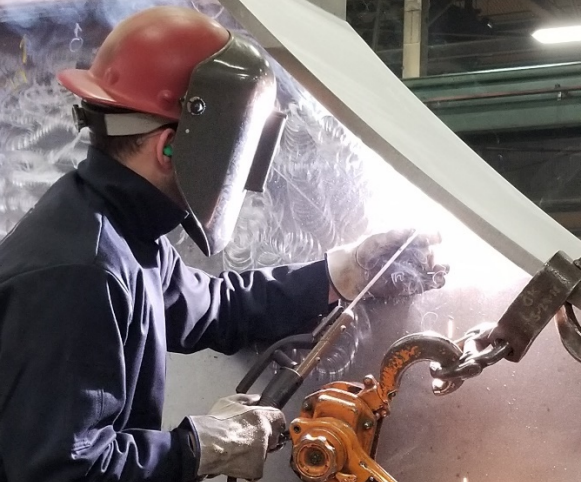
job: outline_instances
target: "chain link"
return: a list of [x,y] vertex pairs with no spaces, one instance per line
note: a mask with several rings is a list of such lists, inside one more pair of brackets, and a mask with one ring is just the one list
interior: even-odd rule
[[445,367],[431,366],[430,371],[432,376],[437,379],[450,382],[456,380],[466,380],[474,377],[482,373],[483,369],[496,363],[503,359],[511,352],[511,348],[508,342],[500,340],[490,343],[483,349],[478,349],[484,342],[486,337],[483,331],[477,328],[467,332],[465,336],[455,342],[462,349],[463,353],[457,362]]

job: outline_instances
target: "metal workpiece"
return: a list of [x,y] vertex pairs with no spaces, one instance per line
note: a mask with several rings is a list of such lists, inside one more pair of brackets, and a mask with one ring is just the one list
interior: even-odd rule
[[543,329],[580,286],[581,280],[581,269],[564,253],[560,251],[554,255],[532,279],[512,303],[500,319],[490,338],[506,341],[510,344],[511,350],[506,357],[509,361],[518,362],[523,358],[536,338]]

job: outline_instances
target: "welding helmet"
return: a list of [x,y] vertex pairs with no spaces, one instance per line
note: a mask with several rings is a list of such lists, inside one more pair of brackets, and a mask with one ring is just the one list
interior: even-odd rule
[[154,7],[129,17],[113,29],[99,49],[89,70],[69,69],[59,73],[58,78],[62,85],[82,99],[81,106],[74,106],[74,117],[79,129],[86,127],[96,132],[110,136],[123,136],[147,133],[166,125],[177,124],[176,134],[172,144],[172,159],[178,185],[190,213],[182,224],[185,230],[206,255],[217,254],[229,242],[247,190],[262,191],[286,116],[274,110],[276,95],[276,81],[269,63],[252,43],[230,32],[213,20],[191,9],[178,7]]

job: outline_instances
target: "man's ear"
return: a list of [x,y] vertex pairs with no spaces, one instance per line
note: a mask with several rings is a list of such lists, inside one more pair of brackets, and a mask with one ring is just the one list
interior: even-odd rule
[[165,128],[162,132],[158,138],[156,144],[156,157],[159,165],[162,170],[166,173],[173,171],[172,156],[172,142],[174,138],[175,132],[172,128]]

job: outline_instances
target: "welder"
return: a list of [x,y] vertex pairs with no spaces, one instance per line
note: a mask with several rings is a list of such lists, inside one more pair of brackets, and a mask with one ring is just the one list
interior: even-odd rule
[[[405,230],[382,233],[330,251],[324,261],[240,273],[228,272],[216,277],[186,266],[165,236],[180,225],[207,256],[220,252],[229,241],[247,188],[263,180],[276,143],[279,114],[275,111],[276,82],[268,61],[253,44],[192,9],[156,6],[127,18],[108,35],[88,70],[70,69],[57,74],[62,85],[82,100],[74,109],[76,127],[90,129],[90,145],[86,159],[54,184],[0,245],[0,482],[120,481],[191,481],[219,473],[245,479],[261,478],[267,452],[275,446],[286,421],[278,409],[257,406],[257,397],[238,395],[219,400],[208,415],[189,416],[174,430],[161,431],[166,352],[190,353],[209,348],[229,355],[255,341],[270,341],[311,328],[314,319],[340,298],[351,299],[412,232]],[[421,235],[375,287],[372,297],[408,296],[443,285],[446,268],[433,262],[432,246],[438,239]]]

